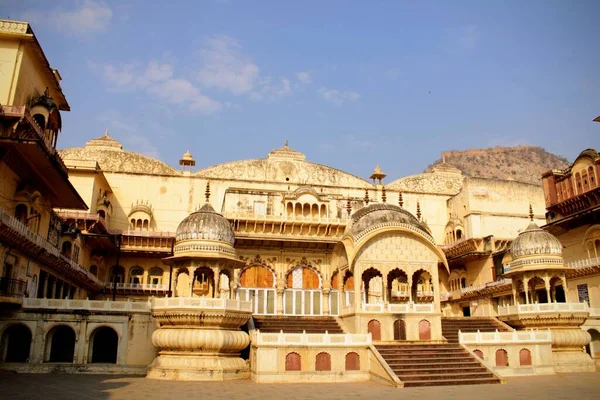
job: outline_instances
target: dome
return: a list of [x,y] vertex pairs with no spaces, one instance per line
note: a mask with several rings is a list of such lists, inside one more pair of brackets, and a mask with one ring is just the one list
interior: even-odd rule
[[180,223],[176,231],[176,242],[188,240],[204,240],[221,241],[226,242],[233,246],[235,241],[234,233],[229,221],[220,214],[216,212],[210,204],[206,203],[197,211],[191,214]]
[[517,238],[511,243],[510,251],[513,261],[519,258],[530,256],[562,256],[562,244],[555,236],[543,230],[534,223],[532,222],[525,231],[521,232]]
[[353,214],[349,223],[346,227],[345,234],[351,236],[356,240],[368,232],[379,227],[388,226],[401,226],[415,231],[426,237],[432,242],[435,242],[428,232],[428,228],[407,210],[395,205],[384,203],[375,203],[362,208]]

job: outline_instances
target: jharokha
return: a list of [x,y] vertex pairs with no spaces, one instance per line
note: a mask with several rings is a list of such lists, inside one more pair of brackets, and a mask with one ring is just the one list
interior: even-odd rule
[[197,167],[193,154],[186,150],[177,169],[153,158],[128,151],[107,131],[78,148],[56,149],[63,113],[71,109],[61,89],[59,71],[51,68],[28,22],[4,21],[0,21],[0,272],[0,368],[19,372],[130,373],[164,380],[214,380],[249,379],[259,382],[344,382],[372,380],[397,387],[426,385],[500,383],[513,376],[594,370],[600,361],[600,160],[597,150],[585,149],[567,169],[545,172],[538,185],[463,176],[457,168],[442,162],[430,172],[385,181],[386,174],[377,166],[368,180],[307,160],[305,154],[287,145],[265,153],[265,157]]

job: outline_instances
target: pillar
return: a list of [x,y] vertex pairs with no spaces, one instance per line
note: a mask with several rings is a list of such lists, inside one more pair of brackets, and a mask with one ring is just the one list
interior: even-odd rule
[[529,280],[528,278],[524,278],[523,280],[523,284],[525,293],[526,304],[529,304],[529,288],[528,284]]
[[550,284],[550,278],[548,277],[547,276],[544,280],[546,290],[547,294],[547,303],[551,303],[552,301],[551,302]]
[[389,301],[388,296],[387,288],[387,283],[383,277],[382,278],[382,298],[384,305],[387,305],[388,301]]
[[174,266],[172,274],[171,288],[172,292],[172,297],[176,297],[175,295],[177,291],[176,288],[177,288],[177,284],[179,272],[179,268],[175,268]]
[[323,315],[330,315],[329,299],[330,293],[330,289],[326,288],[322,290],[323,296],[323,302],[322,307]]
[[276,310],[276,314],[279,315],[283,315],[284,311],[283,297],[284,293],[284,288],[282,287],[277,287],[276,290],[277,297]]
[[193,292],[193,287],[195,280],[195,269],[196,271],[197,267],[188,267],[188,271],[190,279],[190,284],[189,282],[190,288],[190,297],[194,297]]

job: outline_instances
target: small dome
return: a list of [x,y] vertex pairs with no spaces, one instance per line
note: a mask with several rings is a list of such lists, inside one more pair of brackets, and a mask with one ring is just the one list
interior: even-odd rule
[[186,151],[182,157],[182,160],[192,160],[193,158],[193,157],[189,150],[187,151]]
[[345,235],[349,235],[356,239],[363,235],[367,231],[383,226],[404,225],[420,233],[426,237],[432,242],[434,241],[429,232],[428,228],[407,210],[395,205],[384,203],[375,203],[362,208],[352,215],[350,223],[346,226]]
[[511,243],[510,251],[513,261],[521,257],[534,256],[562,256],[562,244],[555,236],[543,230],[534,223],[532,222],[525,231],[521,232],[517,238]]
[[216,212],[210,204],[206,203],[197,211],[191,214],[180,223],[176,231],[176,242],[187,240],[209,240],[226,242],[233,246],[235,241],[234,233],[229,221],[220,214]]

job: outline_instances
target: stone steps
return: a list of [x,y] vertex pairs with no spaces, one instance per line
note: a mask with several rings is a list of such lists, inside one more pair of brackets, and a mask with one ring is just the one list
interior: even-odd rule
[[461,318],[442,318],[442,335],[451,343],[458,343],[458,331],[465,332],[493,332],[497,330],[502,332],[511,331],[494,318],[479,318],[463,317]]
[[254,326],[262,332],[269,333],[276,333],[282,331],[285,333],[323,333],[327,332],[331,334],[340,334],[344,333],[337,321],[334,317],[306,317],[284,316],[264,316],[258,317],[254,316]]
[[458,344],[409,344],[405,345],[389,344],[381,344],[375,346],[382,357],[406,387],[415,386],[421,386],[501,383],[498,378]]

